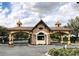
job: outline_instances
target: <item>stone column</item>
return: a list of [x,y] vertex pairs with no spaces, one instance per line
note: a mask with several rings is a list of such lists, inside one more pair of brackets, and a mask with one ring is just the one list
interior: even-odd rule
[[10,33],[9,36],[9,46],[12,47],[13,45],[13,40],[12,33]]
[[61,36],[61,44],[63,44],[63,36]]
[[68,36],[68,45],[72,44],[71,43],[70,38],[70,33]]
[[36,33],[35,36],[36,44],[35,45],[39,44],[38,43],[38,40],[37,35]]
[[12,35],[12,40],[11,41],[13,46],[14,41],[13,43],[14,39],[14,37]]
[[48,36],[50,35],[45,35],[47,36],[47,40],[46,44],[48,45]]
[[11,36],[11,32],[9,35],[9,47],[12,43],[11,40],[12,40]]

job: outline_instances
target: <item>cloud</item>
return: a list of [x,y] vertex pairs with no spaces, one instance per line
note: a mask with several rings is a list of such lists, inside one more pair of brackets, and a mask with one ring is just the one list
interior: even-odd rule
[[48,14],[52,13],[57,10],[60,6],[66,4],[68,2],[63,3],[57,2],[41,2],[43,3],[39,2],[40,3],[37,3],[33,6],[32,11],[37,12],[40,14],[38,15],[42,17]]
[[[62,22],[65,26],[67,24],[68,20],[72,19],[70,18],[76,18],[74,17],[79,16],[79,9],[78,11],[79,5],[74,2],[72,2],[67,4],[66,4],[60,7],[58,13],[58,14],[62,16],[61,19]],[[76,9],[76,7],[77,7],[77,8]]]
[[[44,18],[45,21],[47,21],[47,23],[50,27],[51,25],[54,26],[54,22],[57,20],[60,20],[62,24],[62,26],[67,25],[69,19],[70,20],[72,18],[76,18],[74,17],[79,16],[79,9],[78,11],[79,6],[75,3],[71,2],[72,3],[68,3],[63,5],[58,8],[59,9],[54,11],[56,12],[52,13]],[[75,6],[75,7],[74,8],[74,6]],[[76,9],[76,7],[77,7],[77,8]]]
[[[78,5],[76,3],[70,2],[64,2],[66,3],[62,2],[34,2],[36,3],[28,2],[11,2],[9,8],[7,8],[7,7],[3,9],[1,7],[0,10],[0,17],[1,15],[0,20],[0,25],[3,25],[7,27],[11,27],[16,26],[16,22],[19,18],[22,22],[24,27],[25,26],[33,26],[37,23],[39,23],[37,22],[41,19],[40,18],[44,20],[47,24],[49,26],[54,26],[54,24],[56,20],[60,20],[62,23],[62,25],[66,25],[69,19],[73,18],[74,17],[79,15]],[[8,13],[9,12],[11,13]]]

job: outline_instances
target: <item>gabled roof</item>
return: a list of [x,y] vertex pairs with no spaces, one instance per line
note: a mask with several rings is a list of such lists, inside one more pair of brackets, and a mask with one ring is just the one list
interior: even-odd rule
[[50,29],[45,23],[43,20],[40,20],[33,28],[32,30],[36,28],[34,27],[37,27],[40,23],[44,24],[50,31]]

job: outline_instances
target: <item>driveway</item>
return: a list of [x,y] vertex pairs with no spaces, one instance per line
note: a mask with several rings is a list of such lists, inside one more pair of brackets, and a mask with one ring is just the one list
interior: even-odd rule
[[[63,48],[65,46],[63,45],[30,45],[26,46],[28,45],[23,46],[19,45],[21,46],[17,45],[13,47],[10,47],[6,44],[0,44],[0,56],[45,56],[45,52],[46,54],[48,50],[52,48]],[[72,48],[78,47],[79,49],[79,46],[75,45],[71,45],[67,47],[72,47],[70,48],[74,47]]]
[[32,45],[28,46],[18,46],[10,47],[6,44],[2,45],[0,45],[0,56],[44,56],[47,51],[47,46],[45,45],[40,45],[36,46]]

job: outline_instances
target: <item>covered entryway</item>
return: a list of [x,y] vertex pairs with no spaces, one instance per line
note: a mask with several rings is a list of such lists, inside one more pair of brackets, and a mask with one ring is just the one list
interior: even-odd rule
[[50,34],[51,40],[51,44],[56,44],[60,43],[61,39],[61,34],[59,32],[55,32],[55,33]]
[[32,28],[30,27],[24,27],[20,26],[23,24],[20,22],[20,19],[17,23],[17,27],[10,28],[8,29],[9,33],[8,32],[9,35],[8,40],[9,38],[9,43],[8,41],[9,46],[13,46],[18,44],[21,45],[25,44],[26,45],[31,43],[31,32],[30,32]]
[[31,35],[29,33],[21,31],[12,31],[14,32],[10,32],[9,35],[9,44],[10,46],[19,45],[25,45],[30,44],[31,40],[30,42],[31,38]]
[[12,34],[13,40],[14,45],[25,45],[30,44],[30,40],[29,33],[23,32],[16,32]]
[[52,32],[54,33],[50,34],[51,40],[52,38],[52,43],[56,44],[55,43],[57,44],[58,43],[65,44],[69,44],[67,45],[71,44],[70,37],[70,33],[68,32],[63,31],[65,32],[62,31],[55,31],[57,32]]

